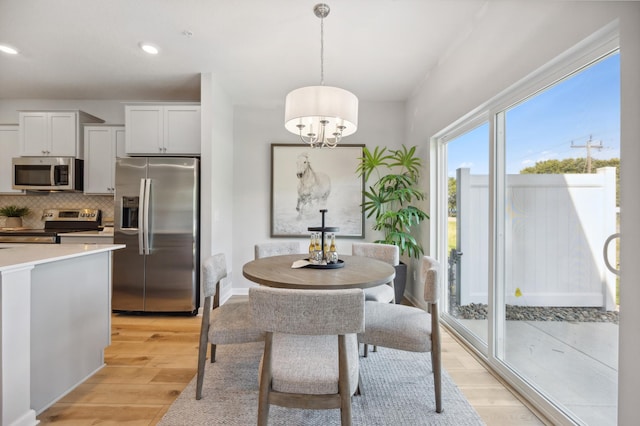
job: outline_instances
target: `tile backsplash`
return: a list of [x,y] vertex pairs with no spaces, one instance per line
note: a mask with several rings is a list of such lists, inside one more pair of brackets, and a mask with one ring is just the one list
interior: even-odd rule
[[[31,214],[23,218],[23,227],[37,229],[44,228],[44,221],[41,220],[43,210],[49,208],[92,208],[101,210],[103,223],[107,220],[112,220],[114,213],[114,197],[107,195],[103,196],[91,195],[85,195],[81,193],[45,193],[47,192],[24,195],[0,195],[0,207],[8,205],[16,205],[20,207],[27,207],[31,210]],[[0,227],[4,227],[6,219],[5,217],[0,217]]]

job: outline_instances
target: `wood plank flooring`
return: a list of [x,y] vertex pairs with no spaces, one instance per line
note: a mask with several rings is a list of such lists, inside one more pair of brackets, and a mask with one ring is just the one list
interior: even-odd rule
[[[155,425],[196,373],[198,339],[201,317],[167,316],[152,316],[112,314],[112,345],[105,350],[106,366],[37,417],[42,424],[73,425]],[[488,426],[517,425],[540,425],[544,424],[444,329],[442,335],[443,366]]]

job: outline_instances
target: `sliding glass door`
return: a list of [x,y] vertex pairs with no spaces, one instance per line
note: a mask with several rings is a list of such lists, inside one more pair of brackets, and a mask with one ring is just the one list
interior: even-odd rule
[[436,252],[441,259],[446,259],[444,320],[464,338],[516,387],[532,398],[550,405],[573,421],[586,424],[615,425],[617,421],[618,343],[618,289],[621,284],[615,272],[618,261],[617,238],[619,234],[620,110],[619,53],[613,52],[571,72],[566,76],[503,107],[488,107],[485,113],[455,127],[437,139],[439,191],[446,195],[437,198],[441,204],[446,199],[447,207],[439,206],[439,216],[447,218],[436,223],[438,240]]
[[488,246],[489,195],[488,191],[489,173],[489,126],[486,121],[469,130],[464,129],[453,137],[446,145],[447,195],[447,222],[444,230],[445,234],[447,262],[446,289],[447,296],[444,312],[448,315],[455,326],[470,339],[474,340],[479,348],[486,352],[487,341],[488,285]]
[[[606,239],[617,232],[617,173],[619,169],[619,55],[615,54],[585,68],[512,107],[497,114],[497,123],[504,128],[503,138],[497,138],[497,146],[504,148],[504,171],[496,194],[501,206],[498,233],[504,235],[496,260],[502,272],[496,310],[500,333],[495,355],[531,385],[541,390],[564,410],[588,424],[615,425],[617,406],[618,309],[616,276],[606,268],[603,252]],[[615,260],[615,246],[611,245],[606,254]]]

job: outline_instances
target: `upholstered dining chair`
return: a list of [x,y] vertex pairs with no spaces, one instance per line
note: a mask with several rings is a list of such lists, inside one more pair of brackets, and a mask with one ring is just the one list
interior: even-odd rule
[[424,299],[427,304],[429,311],[427,312],[419,308],[397,304],[388,304],[372,302],[365,302],[365,331],[358,335],[359,342],[373,345],[414,352],[430,352],[431,354],[434,383],[436,410],[439,413],[443,411],[441,389],[441,348],[438,301],[440,292],[438,277],[440,267],[439,262],[428,256],[424,256],[421,260],[421,276],[424,281]]
[[295,254],[304,254],[304,249],[300,242],[296,241],[297,242],[271,242],[256,244],[254,247],[254,258],[257,259],[267,257],[280,255]]
[[227,276],[226,262],[224,254],[216,254],[206,259],[203,263],[203,288],[204,300],[199,345],[196,393],[196,399],[201,400],[207,347],[207,343],[211,344],[210,358],[212,363],[215,362],[216,350],[217,345],[255,342],[264,340],[264,333],[251,323],[249,316],[247,300],[229,302],[220,306],[219,302],[220,288],[220,281]]
[[[352,255],[359,256],[363,256],[377,259],[385,262],[395,267],[399,264],[400,260],[399,246],[389,244],[367,243],[362,243],[353,243],[352,248]],[[395,287],[393,279],[391,282],[364,290],[366,300],[384,303],[395,303]],[[364,344],[364,356],[368,357],[368,345]],[[374,345],[374,351],[377,349]]]
[[[368,243],[364,242],[361,243],[357,242],[352,244],[352,255],[357,256],[363,256],[377,259],[385,262],[395,267],[399,264],[400,260],[399,247],[395,245],[389,244]],[[395,290],[393,279],[391,282],[374,287],[365,289],[365,299],[368,301],[374,301],[386,303],[395,303]]]
[[324,409],[341,408],[341,425],[351,425],[351,398],[359,387],[359,357],[356,333],[364,331],[364,292],[360,289],[334,290],[299,290],[272,288],[260,286],[249,289],[250,314],[254,324],[266,332],[265,343],[259,378],[258,425],[267,425],[270,404],[291,408],[314,409]]

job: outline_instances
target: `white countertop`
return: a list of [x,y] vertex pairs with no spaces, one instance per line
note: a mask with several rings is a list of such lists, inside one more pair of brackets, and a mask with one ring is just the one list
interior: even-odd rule
[[125,247],[125,245],[117,244],[0,244],[0,272],[11,269],[62,260],[91,254],[120,249]]

